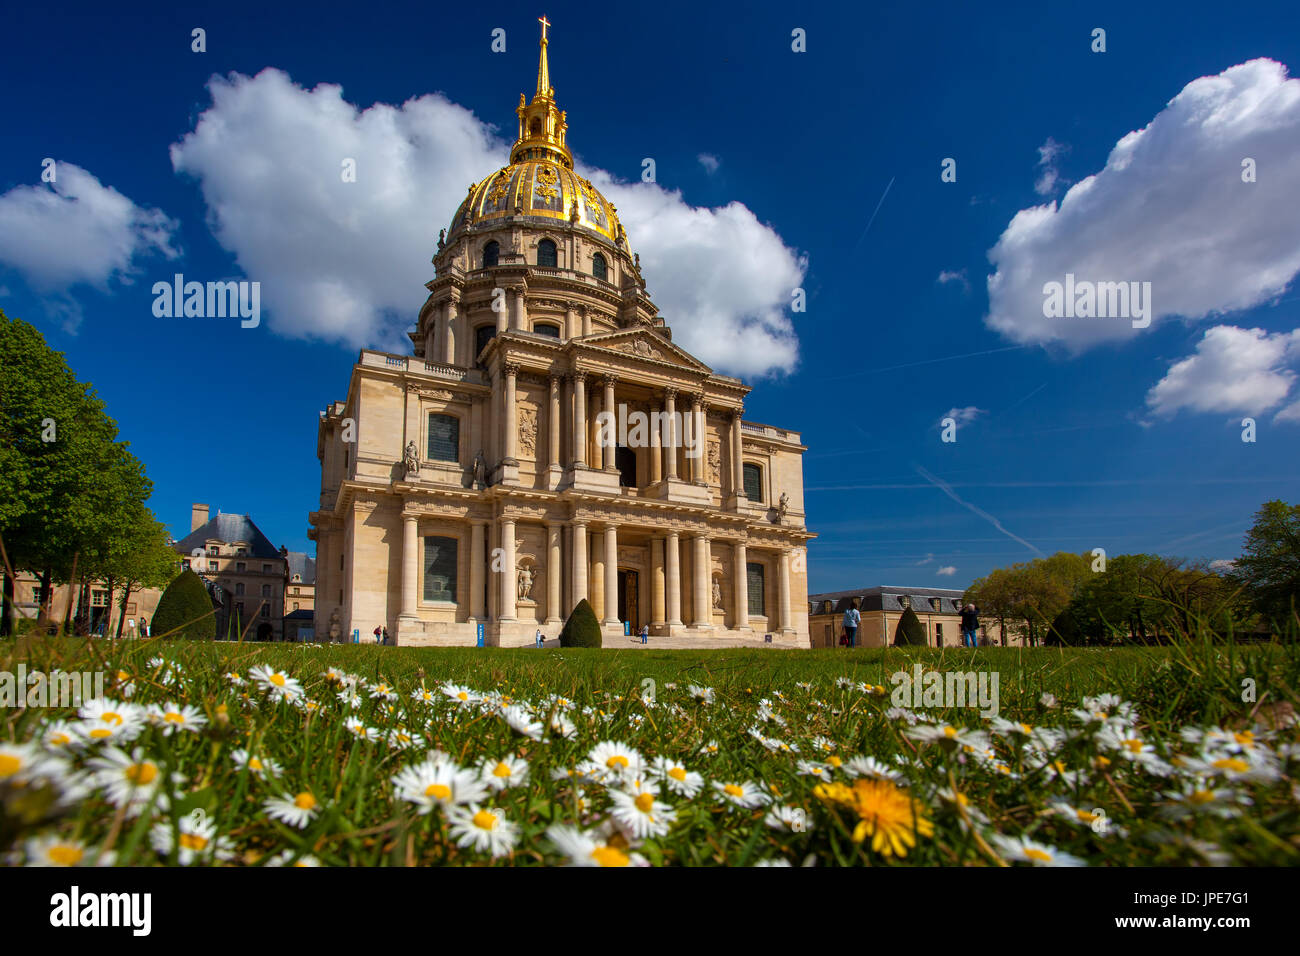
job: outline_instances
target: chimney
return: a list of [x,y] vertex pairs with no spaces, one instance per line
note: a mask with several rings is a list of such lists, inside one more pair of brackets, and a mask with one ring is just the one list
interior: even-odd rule
[[192,506],[191,533],[197,530],[209,521],[209,505],[195,502]]

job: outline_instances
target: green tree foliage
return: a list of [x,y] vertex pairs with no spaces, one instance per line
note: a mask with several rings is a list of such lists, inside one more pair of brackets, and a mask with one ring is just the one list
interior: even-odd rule
[[1051,623],[1070,603],[1074,595],[1090,572],[1091,556],[1059,552],[1051,556],[993,571],[989,575],[974,582],[965,594],[965,600],[976,605],[982,617],[998,619],[1004,636],[1013,633],[1023,637],[1031,645],[1039,643],[1050,627]]
[[117,637],[122,635],[131,594],[145,588],[164,587],[175,574],[179,566],[179,557],[172,547],[166,527],[156,520],[148,510],[139,505],[139,513],[133,516],[124,533],[116,538],[111,551],[110,572],[113,580],[123,588],[120,600],[120,612],[116,626]]
[[212,601],[202,580],[195,572],[187,569],[179,574],[167,587],[160,600],[151,623],[151,633],[155,636],[181,637],[198,640],[211,640],[216,634],[216,625]]
[[1246,536],[1242,555],[1235,563],[1233,577],[1243,585],[1255,608],[1281,633],[1294,632],[1299,622],[1297,616],[1300,612],[1300,505],[1291,506],[1280,500],[1272,500],[1264,504],[1256,514],[1254,523]]
[[601,648],[603,643],[600,625],[589,602],[584,598],[578,602],[563,627],[559,637],[560,647],[584,647]]
[[130,453],[127,443],[117,441],[117,427],[90,386],[77,381],[61,353],[51,350],[35,327],[0,312],[0,497],[0,530],[13,568],[40,574],[43,585],[69,581],[75,560],[79,579],[111,576],[114,551],[121,553],[119,538],[133,528],[152,489],[141,463]]
[[927,646],[928,642],[925,628],[912,608],[907,607],[898,622],[894,639],[894,644],[900,646]]

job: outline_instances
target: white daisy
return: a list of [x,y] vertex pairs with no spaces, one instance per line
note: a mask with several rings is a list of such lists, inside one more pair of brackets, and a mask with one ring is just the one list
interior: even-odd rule
[[701,774],[689,770],[679,762],[662,756],[655,759],[647,772],[655,779],[661,782],[672,793],[688,798],[694,798],[704,786],[704,779]]
[[589,761],[599,767],[602,774],[615,779],[635,779],[643,775],[645,768],[644,759],[636,749],[618,741],[602,741],[591,750],[588,756]]
[[773,804],[764,818],[765,825],[772,829],[784,832],[802,833],[812,829],[812,824],[808,814],[804,809],[785,805]]
[[494,858],[510,854],[518,838],[518,827],[506,818],[502,810],[494,808],[482,808],[477,804],[471,804],[468,808],[453,807],[448,810],[451,834],[458,846],[488,853]]
[[231,758],[237,767],[251,772],[260,777],[264,777],[268,775],[278,775],[282,773],[282,768],[275,761],[253,755],[250,751],[241,748],[231,752]]
[[754,783],[746,781],[739,784],[713,781],[712,786],[722,802],[729,803],[744,809],[755,809],[769,802],[770,798]]
[[24,845],[25,865],[33,867],[65,867],[97,865],[102,866],[111,866],[114,858],[112,851],[98,853],[98,859],[95,853],[78,840],[59,837],[53,833],[27,839]]
[[86,739],[93,741],[129,742],[139,736],[146,724],[144,709],[135,704],[118,702],[105,698],[95,698],[84,703],[78,711],[81,722],[78,729]]
[[115,746],[109,746],[87,764],[94,773],[94,784],[105,791],[106,798],[116,806],[124,808],[129,816],[137,816],[156,794],[155,809],[161,810],[166,808],[166,794],[160,792],[166,781],[162,768],[153,760],[145,757],[141,748],[136,748],[130,755]]
[[285,793],[280,796],[266,799],[262,805],[266,814],[272,818],[299,829],[304,829],[320,814],[319,803],[310,791],[302,791],[295,795]]
[[420,814],[429,814],[436,805],[448,807],[459,804],[478,803],[488,794],[488,788],[474,770],[461,768],[444,753],[435,750],[420,764],[403,768],[392,779],[395,796],[416,806]]
[[994,833],[991,837],[1002,856],[1013,861],[1024,862],[1037,866],[1059,867],[1085,866],[1085,861],[1045,844],[1034,841],[1026,837],[1011,837]]
[[[177,843],[177,862],[182,866],[188,866],[194,863],[210,863],[214,860],[228,860],[234,856],[234,843],[229,837],[216,835],[217,822],[198,814],[183,817],[178,821],[179,839]],[[150,842],[154,850],[162,856],[169,856],[173,848],[173,829],[167,822],[156,823],[150,833]]]
[[147,710],[148,719],[162,730],[165,737],[181,731],[199,732],[207,722],[207,718],[196,706],[168,703],[162,706],[152,705]]
[[608,792],[612,803],[610,814],[614,823],[627,839],[637,841],[665,835],[676,818],[676,811],[669,805],[658,800],[656,787],[639,780],[634,792],[616,789]]
[[283,700],[292,700],[303,693],[303,688],[299,681],[288,676],[286,672],[272,669],[268,667],[254,666],[249,669],[249,677],[264,691],[271,693],[273,697]]
[[639,854],[610,845],[608,839],[596,833],[584,831],[574,827],[556,824],[548,828],[546,834],[559,852],[567,858],[569,866],[584,867],[610,867],[649,866],[648,862]]
[[480,766],[480,776],[489,789],[499,792],[508,788],[522,786],[528,780],[529,768],[527,761],[513,755],[507,755],[499,760],[485,759]]

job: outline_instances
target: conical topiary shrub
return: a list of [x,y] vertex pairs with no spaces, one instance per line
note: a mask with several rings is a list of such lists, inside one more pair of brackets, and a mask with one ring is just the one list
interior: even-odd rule
[[898,623],[894,640],[895,645],[902,646],[927,646],[928,642],[925,629],[913,609],[908,607],[904,612]]
[[151,635],[198,640],[212,640],[216,632],[216,624],[212,601],[202,579],[193,571],[187,569],[170,583],[160,599],[151,622]]
[[564,625],[559,637],[560,647],[581,647],[602,648],[602,635],[600,625],[590,604],[586,599],[582,599],[575,607]]

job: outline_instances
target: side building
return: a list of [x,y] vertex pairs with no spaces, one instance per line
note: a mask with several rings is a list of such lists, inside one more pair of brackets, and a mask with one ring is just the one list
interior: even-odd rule
[[[960,646],[962,642],[960,619],[964,590],[915,587],[878,586],[870,588],[809,595],[809,616],[813,647],[836,647],[842,630],[843,614],[856,600],[861,619],[856,644],[863,647],[880,647],[893,645],[900,620],[907,609],[912,609],[925,629],[929,646]],[[980,641],[992,645],[1005,644],[996,620],[980,620]],[[1011,644],[1019,646],[1021,639],[1012,635]]]

